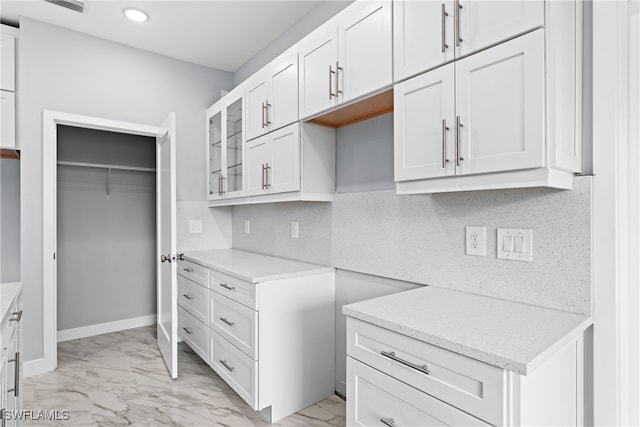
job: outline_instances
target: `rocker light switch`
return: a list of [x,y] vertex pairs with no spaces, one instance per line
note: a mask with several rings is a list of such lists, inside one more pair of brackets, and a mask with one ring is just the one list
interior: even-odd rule
[[498,245],[497,252],[497,258],[517,261],[532,262],[532,229],[497,229],[497,242],[502,242]]

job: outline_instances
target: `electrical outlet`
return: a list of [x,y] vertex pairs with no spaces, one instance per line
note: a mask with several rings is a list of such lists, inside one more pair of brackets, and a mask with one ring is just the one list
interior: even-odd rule
[[192,234],[201,234],[203,230],[202,229],[203,225],[202,220],[197,219],[195,220],[193,219],[189,221],[189,233]]
[[497,229],[497,258],[517,261],[532,262],[532,229]]
[[474,256],[486,256],[486,227],[470,226],[466,226],[466,254]]
[[244,233],[246,234],[250,234],[250,219],[249,221],[248,219],[244,221]]
[[291,224],[291,238],[296,239],[300,238],[299,237],[299,222],[297,221],[292,221]]

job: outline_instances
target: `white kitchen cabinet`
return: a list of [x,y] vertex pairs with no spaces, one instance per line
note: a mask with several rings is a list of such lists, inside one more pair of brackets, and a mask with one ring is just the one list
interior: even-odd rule
[[244,147],[245,137],[243,120],[244,104],[244,85],[235,89],[207,110],[207,143],[209,163],[208,182],[208,199],[213,200],[226,198],[241,197],[244,193]]
[[[22,352],[22,313],[21,290],[10,294],[3,292],[1,296],[7,298],[9,303],[4,302],[0,316],[3,321],[0,326],[0,409],[3,413],[3,426],[17,426],[21,424],[15,415],[22,409],[22,369],[23,365],[21,356]],[[13,291],[19,289],[18,284],[2,284],[1,286],[11,286]],[[5,414],[6,410],[11,414]]]
[[180,267],[186,262],[200,265],[208,269],[209,314],[205,332],[207,336],[207,348],[202,352],[194,323],[199,321],[189,314],[188,308],[181,309],[182,316],[193,323],[186,325],[191,334],[181,328],[179,333],[224,381],[253,409],[260,412],[267,421],[274,422],[334,394],[334,305],[335,299],[334,270],[330,268],[235,250],[215,250],[186,253],[189,261],[180,261]]
[[390,1],[356,1],[333,19],[301,41],[298,47],[300,62],[300,117],[308,117],[341,104],[380,90],[392,83],[392,7]]
[[297,52],[274,61],[272,65],[253,76],[247,83],[247,110],[245,116],[247,120],[247,141],[297,121],[298,117],[298,61]]
[[15,94],[16,84],[16,44],[19,30],[2,24],[0,36],[0,143],[0,147],[14,150],[17,148],[16,131],[16,98]]
[[2,32],[0,35],[0,56],[1,54],[0,63],[0,90],[15,92],[15,36],[5,33],[5,26],[2,26]]
[[490,1],[450,0],[439,2],[425,2],[409,0],[395,0],[394,5],[394,81],[398,82],[453,60],[515,37],[544,25],[544,1],[539,0]]
[[15,96],[14,92],[4,90],[0,90],[0,147],[14,149],[16,148],[16,124],[15,101]]

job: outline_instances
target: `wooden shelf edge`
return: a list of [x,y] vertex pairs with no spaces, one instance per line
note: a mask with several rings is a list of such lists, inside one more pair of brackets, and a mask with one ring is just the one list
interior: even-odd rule
[[350,125],[388,113],[393,112],[393,87],[385,91],[361,100],[352,103],[318,116],[311,118],[307,122],[333,128],[338,128]]
[[4,148],[0,148],[0,158],[4,159],[8,159],[19,160],[20,158],[20,154],[19,150],[15,149]]

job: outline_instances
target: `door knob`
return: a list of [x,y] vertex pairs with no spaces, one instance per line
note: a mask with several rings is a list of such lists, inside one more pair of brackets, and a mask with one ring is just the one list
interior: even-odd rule
[[161,255],[161,262],[166,262],[164,261],[171,263],[171,254],[170,254],[166,256],[165,255]]
[[183,261],[185,260],[184,254],[182,253],[180,254],[178,254],[177,257],[178,260]]

